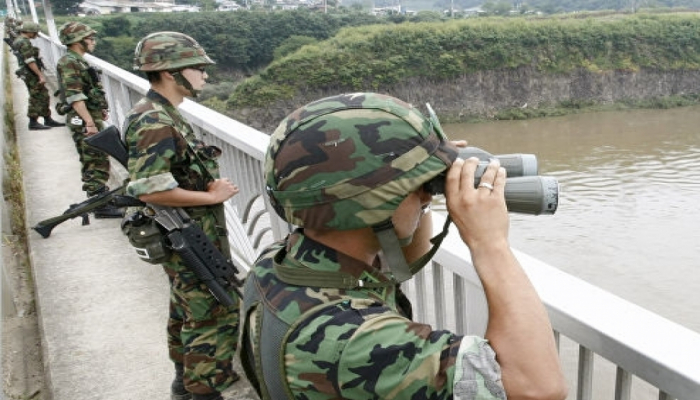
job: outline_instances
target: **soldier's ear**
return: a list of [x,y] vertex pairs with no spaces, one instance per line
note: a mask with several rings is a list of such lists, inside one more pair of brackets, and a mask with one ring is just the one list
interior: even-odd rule
[[161,78],[162,81],[164,79],[169,80],[175,80],[175,78],[173,75],[173,71],[162,70],[164,71],[159,71]]

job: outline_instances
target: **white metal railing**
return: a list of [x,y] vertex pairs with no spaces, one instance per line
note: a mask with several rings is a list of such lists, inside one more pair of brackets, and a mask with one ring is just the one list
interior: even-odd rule
[[[547,307],[553,324],[565,371],[570,379],[570,397],[582,400],[612,398],[616,400],[667,399],[694,400],[700,398],[700,335],[524,254],[516,250],[516,255],[530,277]],[[289,226],[276,216],[265,200],[262,165],[269,137],[265,134],[193,102],[185,101],[180,110],[205,140],[222,148],[224,155],[221,160],[222,176],[228,176],[241,187],[241,193],[233,198],[227,210],[243,222],[234,229],[248,238],[233,242],[234,246],[247,246],[258,241],[264,243],[281,238],[288,232]],[[445,240],[433,263],[406,285],[406,291],[414,303],[416,318],[442,329],[449,329],[466,334],[484,334],[487,321],[487,310],[483,289],[470,261],[468,249],[453,231]],[[121,127],[126,112],[146,91],[148,86],[145,80],[89,55],[87,60],[101,69],[111,111],[111,124]],[[40,45],[43,54],[52,54],[45,60],[49,70],[55,70],[55,61],[64,51],[61,46],[42,36]],[[441,228],[443,217],[436,212],[436,229]],[[253,248],[246,258],[258,251]],[[258,237],[261,233],[268,238]]]

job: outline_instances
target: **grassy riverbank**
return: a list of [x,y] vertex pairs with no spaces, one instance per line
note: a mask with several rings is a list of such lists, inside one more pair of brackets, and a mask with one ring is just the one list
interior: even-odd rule
[[524,119],[606,109],[661,107],[695,104],[700,88],[695,86],[700,70],[700,18],[697,13],[673,14],[609,14],[584,18],[478,18],[428,23],[405,23],[398,25],[375,25],[343,29],[330,39],[303,47],[297,51],[273,62],[261,72],[238,85],[228,99],[223,111],[237,119],[255,126],[257,119],[279,120],[288,112],[309,101],[330,94],[360,91],[379,91],[419,104],[430,101],[442,119],[453,121],[468,121],[474,119]]

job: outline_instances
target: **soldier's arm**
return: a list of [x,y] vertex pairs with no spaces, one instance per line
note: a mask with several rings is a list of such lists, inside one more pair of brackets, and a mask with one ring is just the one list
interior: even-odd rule
[[[181,136],[173,127],[166,123],[143,123],[137,122],[130,126],[126,133],[127,142],[130,149],[128,166],[130,177],[130,181],[127,191],[130,195],[138,197],[143,202],[171,207],[187,207],[219,204],[229,199],[238,193],[239,188],[228,179],[217,179],[209,183],[206,191],[192,190],[181,188],[171,172],[171,166],[176,159],[177,150],[174,138]],[[158,115],[154,115],[152,120],[157,119]]]
[[222,203],[237,194],[239,190],[237,186],[232,183],[227,179],[218,179],[210,184],[207,191],[196,191],[188,190],[177,187],[173,189],[146,194],[139,196],[140,200],[147,203],[155,204],[172,207],[187,207],[211,205]]
[[83,84],[80,65],[71,60],[68,60],[58,66],[59,70],[59,75],[62,80],[63,88],[65,95],[66,101],[84,122],[86,129],[86,135],[96,134],[99,130],[86,105],[87,96],[83,92]]
[[465,161],[457,159],[448,172],[446,183],[446,195],[448,210],[459,231],[462,240],[469,246],[474,266],[483,285],[488,304],[489,318],[485,336],[496,353],[497,359],[501,367],[503,384],[509,399],[565,399],[567,392],[566,383],[560,365],[552,328],[546,310],[530,280],[510,249],[508,240],[509,222],[504,195],[506,176],[505,169],[499,167],[498,161],[492,161],[482,176],[481,182],[493,182],[493,190],[484,187],[474,188],[474,175],[478,162],[476,157]]
[[80,117],[85,123],[86,130],[85,134],[89,136],[97,133],[99,130],[94,120],[89,112],[85,103],[85,101],[81,100],[79,101],[75,101],[71,103],[71,106]]
[[41,71],[36,62],[32,62],[27,64],[28,68],[39,78],[39,83],[41,84],[45,83],[45,77],[44,75]]

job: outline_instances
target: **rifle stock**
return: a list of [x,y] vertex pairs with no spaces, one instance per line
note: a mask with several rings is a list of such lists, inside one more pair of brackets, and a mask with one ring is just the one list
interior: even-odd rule
[[87,144],[113,157],[123,166],[127,169],[128,159],[128,152],[126,146],[122,140],[121,141],[119,130],[114,126],[109,126],[109,127],[101,131],[94,135],[88,137],[84,140]]

